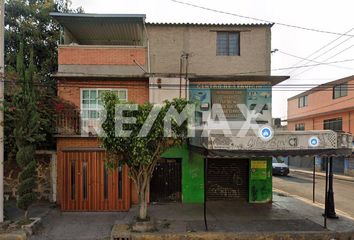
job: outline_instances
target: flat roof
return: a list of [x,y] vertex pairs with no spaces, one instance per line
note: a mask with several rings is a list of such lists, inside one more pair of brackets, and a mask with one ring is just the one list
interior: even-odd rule
[[67,13],[55,12],[51,12],[50,15],[51,16],[55,18],[67,17],[82,18],[137,18],[141,19],[142,18],[146,18],[146,14],[107,14],[89,13]]
[[49,14],[62,26],[69,37],[64,44],[98,45],[127,45],[140,46],[144,45],[144,23],[146,15],[144,14],[102,14],[80,13],[63,13],[53,12]]
[[147,26],[148,25],[157,26],[227,26],[234,27],[232,26],[241,27],[271,27],[275,24],[273,23],[206,23],[200,22],[202,23],[192,22],[152,22],[146,21]]

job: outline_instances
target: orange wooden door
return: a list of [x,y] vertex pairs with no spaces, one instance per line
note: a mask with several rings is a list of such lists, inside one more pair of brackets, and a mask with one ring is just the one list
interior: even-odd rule
[[70,152],[64,152],[62,156],[60,169],[61,173],[59,176],[61,176],[61,209],[65,211],[121,211],[128,210],[130,206],[130,184],[128,176],[128,168],[125,166],[114,169],[107,169],[104,164],[105,152],[103,151],[72,151]]

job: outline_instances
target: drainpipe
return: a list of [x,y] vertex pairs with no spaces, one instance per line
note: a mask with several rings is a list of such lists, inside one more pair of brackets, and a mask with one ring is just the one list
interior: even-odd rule
[[150,66],[150,47],[148,33],[146,28],[145,17],[143,20],[143,24],[146,37],[147,43],[147,53],[148,57],[147,55],[148,74],[150,75],[151,71]]
[[143,20],[143,25],[145,33],[146,38],[147,50],[147,68],[149,80],[149,101],[150,103],[155,102],[155,99],[153,99],[155,94],[153,93],[154,89],[151,88],[150,83],[151,72],[150,59],[150,46],[148,34],[145,21],[145,17]]

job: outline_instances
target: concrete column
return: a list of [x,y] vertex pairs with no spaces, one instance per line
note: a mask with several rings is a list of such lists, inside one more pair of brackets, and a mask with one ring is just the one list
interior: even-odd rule
[[55,151],[53,154],[52,152],[50,163],[51,178],[52,192],[52,196],[51,200],[52,202],[56,202],[57,200],[57,155]]

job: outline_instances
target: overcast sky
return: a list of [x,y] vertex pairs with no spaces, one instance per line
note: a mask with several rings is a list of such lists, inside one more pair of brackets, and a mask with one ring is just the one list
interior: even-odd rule
[[[272,55],[272,75],[290,75],[291,79],[281,84],[320,84],[354,74],[354,61],[323,65],[314,67],[278,71],[274,69],[290,67],[302,60],[285,54],[290,54],[302,58],[306,58],[315,51],[339,37],[340,38],[311,57],[315,62],[304,61],[298,65],[310,65],[319,62],[330,62],[354,59],[354,37],[349,37],[296,29],[275,24],[272,29],[272,48],[281,50]],[[354,5],[354,0],[299,0],[293,1],[273,0],[182,0],[182,1],[214,9],[276,22],[333,32],[344,33],[352,29],[348,34],[354,35],[354,17],[353,13]],[[148,22],[200,22],[235,23],[256,22],[242,18],[195,8],[177,3],[169,0],[72,0],[72,7],[82,6],[86,13],[141,13],[146,14]],[[289,92],[278,87],[273,89],[273,116],[286,119],[287,98],[300,93],[299,89],[293,89]]]

